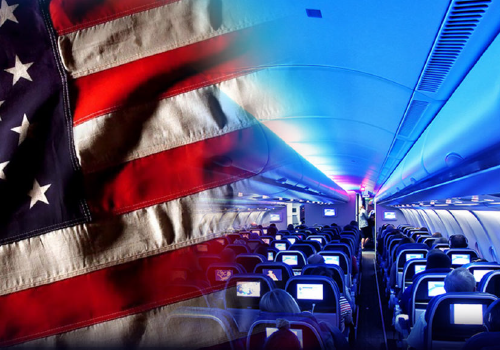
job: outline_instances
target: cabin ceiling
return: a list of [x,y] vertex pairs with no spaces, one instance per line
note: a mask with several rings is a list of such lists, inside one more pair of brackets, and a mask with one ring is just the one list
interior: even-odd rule
[[[255,116],[300,154],[345,190],[359,190],[362,185],[368,190],[376,192],[384,183],[481,54],[485,47],[473,48],[471,56],[459,51],[461,61],[457,60],[444,81],[431,88],[422,85],[423,74],[428,66],[438,38],[453,11],[464,11],[462,2],[426,0],[415,2],[386,1],[382,3],[370,1],[353,2],[349,1],[314,0],[290,2],[289,16],[274,24],[274,37],[270,36],[276,57],[273,64],[267,66],[268,82],[278,91],[281,105],[275,112]],[[321,18],[307,16],[307,9],[321,10]],[[480,5],[489,1],[464,1]]]

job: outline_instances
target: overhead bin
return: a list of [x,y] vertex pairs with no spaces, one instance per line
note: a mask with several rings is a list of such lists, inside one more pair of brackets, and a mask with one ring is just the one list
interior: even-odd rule
[[[463,190],[460,194],[460,181],[453,177],[453,171],[465,180],[467,176],[477,172],[492,169],[495,164],[480,163],[473,167],[464,167],[467,163],[479,157],[496,153],[500,147],[499,134],[500,136],[500,67],[497,62],[500,55],[500,36],[497,36],[429,126],[422,134],[380,190],[377,197],[378,201],[383,201],[403,195],[408,196],[413,192],[423,190],[418,185],[425,181],[427,185],[436,186],[453,178],[457,191],[457,195],[463,195]],[[455,172],[460,167],[460,173]]]

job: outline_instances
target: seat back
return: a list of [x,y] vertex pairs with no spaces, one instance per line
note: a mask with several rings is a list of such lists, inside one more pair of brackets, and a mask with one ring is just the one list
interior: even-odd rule
[[287,283],[285,290],[294,298],[302,311],[312,311],[315,315],[322,314],[328,314],[328,317],[331,321],[332,326],[340,327],[340,293],[337,285],[332,278],[322,276],[302,275],[292,277]]
[[424,249],[403,249],[398,255],[396,259],[397,274],[396,287],[402,288],[403,284],[403,269],[406,263],[407,262],[413,259],[422,259],[427,257],[428,250]]
[[329,242],[330,238],[329,236],[323,235],[309,235],[311,236],[307,237],[307,240],[316,241],[321,244],[322,248],[323,247]]
[[199,265],[202,269],[205,273],[208,267],[208,266],[212,264],[221,262],[221,259],[219,255],[213,254],[204,254],[199,256],[198,257],[198,261]]
[[[169,313],[164,326],[164,331],[168,333],[168,345],[172,348],[193,348],[235,349],[239,334],[237,325],[230,313],[225,310],[215,308],[181,307]],[[202,328],[203,332],[199,332]]]
[[261,239],[263,243],[270,245],[275,239],[273,236],[264,235],[260,237],[262,238]]
[[322,249],[322,247],[320,243],[316,241],[312,240],[309,240],[307,239],[302,241],[301,240],[300,244],[308,245],[314,248],[315,252],[320,252]]
[[347,286],[351,287],[352,283],[351,278],[351,270],[352,260],[346,256],[344,252],[328,251],[323,251],[318,254],[323,256],[326,264],[331,264],[335,265],[338,261],[338,265],[344,273],[344,279]]
[[328,243],[323,249],[323,251],[340,251],[344,253],[349,257],[351,257],[352,256],[352,252],[350,247],[348,244],[342,243]]
[[302,270],[302,275],[313,275],[313,271],[318,267],[324,267],[329,270],[330,270],[333,276],[332,278],[338,286],[340,294],[344,294],[345,289],[345,285],[344,272],[339,266],[330,264],[331,265],[325,264],[307,264]]
[[259,309],[259,304],[261,299],[264,294],[274,289],[275,285],[272,279],[268,276],[256,274],[238,274],[230,277],[225,286],[225,297],[224,304],[226,309]]
[[316,253],[316,249],[311,245],[307,244],[295,243],[288,249],[291,250],[297,250],[303,252],[306,257],[308,257]]
[[285,239],[289,241],[291,245],[292,245],[301,241],[303,239],[300,236],[296,235],[289,235],[282,238]]
[[247,247],[248,247],[250,251],[254,251],[258,246],[264,243],[261,239],[250,239],[245,243],[247,243]]
[[240,264],[236,263],[224,263],[220,262],[218,263],[214,263],[209,265],[206,272],[206,276],[211,286],[216,287],[220,287],[225,286],[226,283],[233,275],[245,273],[247,272],[244,267]]
[[253,273],[263,274],[269,276],[275,283],[277,288],[285,289],[286,284],[290,278],[294,276],[292,268],[288,265],[284,263],[280,262],[265,262],[257,265],[254,270]]
[[452,267],[455,268],[460,267],[463,265],[471,263],[474,260],[478,258],[478,256],[475,250],[468,248],[454,248],[446,251],[446,253],[450,258],[452,262]]
[[301,316],[299,316],[292,314],[277,314],[265,313],[255,322],[250,327],[247,337],[246,347],[247,349],[258,350],[263,349],[265,343],[267,339],[273,332],[277,331],[276,322],[277,318],[282,318],[288,320],[290,324],[290,330],[296,334],[301,344],[301,349],[308,350],[325,349],[325,347],[321,335],[321,329],[318,323]]
[[246,245],[238,244],[230,244],[225,247],[227,248],[232,249],[236,255],[237,257],[239,254],[250,253],[250,251]]
[[475,334],[485,331],[483,316],[488,306],[498,298],[488,293],[470,292],[464,292],[460,293],[448,293],[437,296],[430,301],[425,316],[427,323],[426,339],[427,349],[433,349],[454,348],[452,347],[462,348],[466,341]]
[[277,240],[272,241],[270,245],[273,248],[275,248],[281,251],[289,249],[289,248],[291,245],[291,244],[288,240],[284,239],[280,240],[275,239]]
[[413,279],[414,275],[425,270],[426,264],[426,259],[411,259],[405,263],[405,265],[403,269],[402,282],[403,289],[407,287],[413,283]]
[[300,274],[302,270],[303,266],[307,265],[307,260],[305,255],[301,251],[293,250],[288,250],[286,251],[281,251],[277,253],[275,260],[277,262],[282,262],[288,264],[293,270],[295,275]]
[[495,270],[486,274],[482,279],[478,286],[478,291],[483,292],[489,293],[498,296],[496,297],[500,297],[500,272],[499,270]]
[[480,285],[479,284],[484,276],[491,271],[500,270],[500,264],[499,264],[495,262],[475,262],[461,266],[469,270],[474,276],[476,281],[476,285]]
[[414,285],[408,306],[408,310],[410,326],[413,326],[420,315],[426,311],[427,306],[432,298],[445,292],[444,287],[444,280],[448,274],[445,273],[425,273],[417,277],[417,278],[414,282]]
[[246,271],[250,273],[254,270],[256,265],[263,262],[267,261],[267,257],[264,257],[263,255],[252,253],[241,253],[243,254],[239,254],[236,258],[236,263],[240,264],[244,267]]
[[242,236],[238,233],[230,233],[232,234],[227,234],[226,237],[229,242],[229,244],[231,244],[238,239],[242,239]]

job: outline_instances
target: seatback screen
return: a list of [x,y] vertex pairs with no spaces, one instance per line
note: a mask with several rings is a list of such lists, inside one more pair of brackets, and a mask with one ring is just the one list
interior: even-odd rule
[[296,266],[298,263],[298,257],[295,255],[282,255],[282,259],[283,263],[287,264],[291,266]]
[[494,270],[476,269],[472,271],[475,278],[476,282],[480,282],[484,275]]
[[286,250],[286,244],[284,243],[276,243],[275,246],[276,249],[281,250]]
[[[303,339],[303,333],[301,329],[290,329],[290,331],[294,333],[297,337],[300,343],[301,350],[302,349],[304,348]],[[275,328],[270,327],[266,328],[266,338],[268,338],[275,332],[279,330],[276,328]]]
[[282,271],[279,269],[265,269],[264,271],[266,275],[275,281],[282,281]]
[[270,238],[261,238],[261,239],[264,243],[269,245],[270,243]]
[[270,251],[269,253],[268,251],[268,261],[274,261],[274,252]]
[[276,240],[281,240],[282,239],[282,235],[280,234],[276,234],[275,236]]
[[320,242],[318,243],[323,244],[322,238],[318,237],[312,237],[314,238],[310,238],[310,240]]
[[470,263],[470,255],[466,254],[451,254],[452,265],[461,265]]
[[426,266],[427,265],[419,265],[417,263],[414,267],[415,271],[415,274],[419,273],[425,270]]
[[423,253],[407,253],[406,256],[406,261],[408,261],[414,259],[421,259],[425,256],[424,255]]
[[431,297],[432,297],[443,294],[446,292],[444,288],[444,281],[429,281],[428,284],[428,296]]
[[323,256],[325,261],[325,264],[330,264],[339,266],[339,256]]
[[232,276],[233,272],[232,270],[221,269],[217,269],[216,271],[215,269],[215,280],[218,281],[226,281]]
[[287,237],[286,239],[292,244],[294,244],[295,243],[297,239],[294,237]]
[[476,325],[483,325],[483,304],[451,304],[450,306],[451,324]]
[[260,295],[261,287],[260,282],[250,282],[238,281],[236,290],[237,292],[237,296],[244,297],[260,297]]
[[321,284],[297,284],[297,299],[304,300],[323,300],[323,285]]

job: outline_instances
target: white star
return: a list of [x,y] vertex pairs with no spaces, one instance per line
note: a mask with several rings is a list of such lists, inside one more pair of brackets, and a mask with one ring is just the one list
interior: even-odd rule
[[10,20],[16,23],[19,23],[13,13],[15,9],[16,9],[18,5],[13,5],[9,6],[6,1],[7,0],[2,0],[0,7],[0,27],[8,20]]
[[13,81],[12,85],[14,86],[19,80],[21,78],[28,79],[26,80],[32,81],[31,77],[27,71],[33,63],[34,62],[24,64],[20,61],[19,57],[16,54],[15,61],[15,66],[11,68],[5,69],[5,71],[13,75]]
[[28,133],[29,128],[30,124],[27,118],[26,114],[24,114],[23,120],[21,126],[10,129],[15,132],[20,134],[18,145],[22,145],[20,144],[25,140]]
[[[6,101],[0,101],[0,106],[1,108],[2,104]],[[0,117],[0,123],[2,120],[1,115]]]
[[3,171],[6,166],[8,165],[9,161],[1,163],[0,164],[0,179],[6,180],[6,177],[4,171]]
[[31,197],[30,205],[30,209],[39,201],[49,204],[49,202],[46,198],[45,193],[49,188],[51,184],[46,185],[41,187],[35,178],[32,190],[27,195]]

